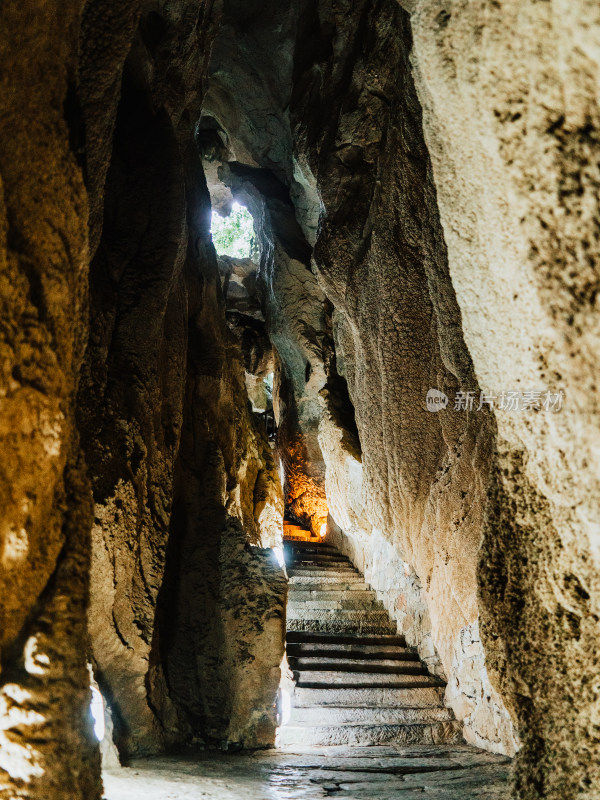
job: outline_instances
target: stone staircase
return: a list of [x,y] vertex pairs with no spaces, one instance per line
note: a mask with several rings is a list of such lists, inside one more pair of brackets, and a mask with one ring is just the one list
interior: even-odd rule
[[290,721],[279,729],[278,743],[283,746],[418,744],[462,743],[461,727],[454,719],[452,712],[443,705],[444,683],[429,674],[416,653],[410,651],[374,592],[348,558],[329,545],[298,541],[286,541],[285,553],[289,582],[287,613],[287,653],[295,684]]

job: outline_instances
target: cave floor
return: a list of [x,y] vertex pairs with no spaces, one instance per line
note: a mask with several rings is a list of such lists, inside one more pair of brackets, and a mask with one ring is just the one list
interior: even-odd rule
[[293,748],[234,754],[206,752],[187,757],[164,757],[135,760],[130,767],[103,773],[106,800],[280,800],[299,800],[330,797],[357,800],[424,800],[468,800],[472,798],[495,800],[509,798],[508,777],[511,760],[464,745],[420,746],[343,747]]

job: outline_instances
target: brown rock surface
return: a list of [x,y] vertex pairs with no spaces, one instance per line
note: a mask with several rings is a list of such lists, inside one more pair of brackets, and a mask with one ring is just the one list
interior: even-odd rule
[[[274,33],[270,16],[249,27],[233,23],[218,34],[210,66],[205,112],[223,127],[220,140],[228,142],[230,164],[217,170],[235,197],[244,197],[258,222],[262,253],[256,284],[262,288],[267,327],[282,366],[274,399],[289,513],[319,530],[328,510],[352,541],[345,542],[399,624],[431,668],[450,679],[449,699],[466,724],[470,739],[502,752],[514,753],[515,743],[510,719],[498,695],[490,687],[477,628],[478,612],[476,572],[493,430],[488,416],[455,414],[451,408],[435,416],[425,409],[425,395],[431,386],[453,391],[476,387],[450,279],[418,104],[407,61],[411,45],[407,18],[392,2],[349,9],[345,4],[322,4],[309,8],[295,27],[294,69],[289,68],[287,44],[280,41],[296,12],[295,8]],[[252,128],[247,124],[249,98],[240,90],[235,113],[222,105],[245,81],[242,53],[253,59]],[[266,151],[262,134],[284,127],[275,167],[273,147]],[[291,99],[293,155],[282,146],[289,141],[286,108]],[[286,198],[292,198],[301,234],[288,221]],[[269,67],[273,47],[280,47],[281,67],[275,74]],[[306,250],[314,242],[319,212],[321,226],[311,269]],[[251,10],[228,9],[234,20]]]
[[80,171],[69,146],[69,87],[74,82],[80,2],[66,2],[57,10],[52,3],[28,4],[4,2],[0,30],[0,285],[2,325],[0,332],[0,503],[2,510],[0,547],[0,798],[100,797],[99,757],[86,714],[89,692],[85,655],[90,513],[89,494],[74,419],[74,394],[84,345],[87,286],[87,202]]
[[[204,647],[218,656],[220,648],[230,649],[222,628],[209,639],[192,637],[191,630],[210,625],[225,598],[212,605],[198,599],[218,584],[219,562],[208,555],[226,546],[228,518],[239,518],[249,542],[271,546],[280,540],[283,509],[279,485],[270,449],[248,412],[241,353],[226,325],[215,256],[208,238],[209,199],[194,136],[200,96],[194,84],[202,69],[204,31],[200,25],[181,26],[175,7],[168,6],[161,16],[154,11],[143,14],[123,71],[120,102],[116,116],[112,156],[104,187],[102,236],[91,268],[92,322],[80,401],[80,418],[94,490],[95,514],[90,631],[98,679],[111,704],[117,741],[123,755],[155,752],[167,744],[181,744],[190,736],[228,740],[228,727],[250,744],[254,735],[265,745],[275,736],[261,721],[261,697],[247,696],[255,705],[256,723],[248,720],[248,708],[233,709],[227,724],[222,714],[243,673],[221,676],[225,686],[217,708],[211,705],[200,722],[195,707],[215,680],[198,672]],[[207,561],[191,581],[182,548],[207,553]],[[279,619],[280,641],[272,636],[263,658],[281,662],[284,621]],[[244,680],[258,682],[272,667],[246,661]],[[186,657],[171,654],[171,643],[181,634],[179,623],[185,624]],[[239,592],[226,600],[231,608],[246,606],[247,600]],[[173,605],[158,604],[160,589]],[[178,673],[165,667],[175,657]],[[177,625],[170,618],[181,603]],[[277,693],[266,679],[264,692]]]
[[[321,45],[300,50],[292,119],[297,157],[313,175],[325,210],[313,256],[320,283],[334,307],[332,321],[337,371],[346,381],[360,441],[360,449],[347,424],[341,424],[328,397],[319,435],[327,466],[328,501],[335,520],[354,538],[353,554],[396,617],[413,630],[413,641],[431,665],[436,663],[452,684],[469,658],[462,652],[462,633],[476,622],[479,613],[476,572],[493,442],[493,424],[486,413],[455,413],[452,404],[435,414],[428,411],[424,400],[430,387],[454,397],[456,391],[478,388],[461,330],[461,319],[450,278],[431,169],[421,127],[421,116],[408,61],[411,45],[408,16],[393,1],[352,6],[340,2],[319,7],[311,28]],[[500,700],[486,691],[480,650],[479,689],[468,695],[488,711],[470,716],[464,713],[466,698],[453,698],[458,714],[468,723],[467,735],[495,749],[511,752],[514,746],[510,722]],[[394,581],[384,564],[391,557],[401,570]],[[402,605],[408,598],[414,607],[405,612]],[[321,122],[326,114],[332,123],[324,129]]]
[[[273,546],[281,540],[282,495],[270,448],[248,410],[241,350],[227,329],[214,252],[208,238],[208,198],[194,136],[199,112],[200,82],[211,32],[204,9],[167,2],[160,10],[90,1],[83,12],[79,4],[2,7],[2,130],[0,224],[1,293],[3,304],[1,422],[3,526],[1,545],[1,797],[99,797],[99,755],[89,720],[88,655],[110,708],[121,754],[151,752],[195,734],[262,747],[274,740],[274,702],[283,647],[284,581],[270,554],[249,545]],[[224,578],[215,611],[225,620],[209,644],[221,663],[222,696],[231,713],[217,722],[208,715],[201,730],[188,720],[164,669],[170,655],[160,636],[171,623],[159,603],[171,530],[181,524],[183,504],[191,499],[199,514],[211,504],[221,512],[209,520],[190,515],[189,535],[216,544],[226,556],[198,574],[205,584]],[[174,535],[168,577],[180,581]],[[207,624],[207,608],[195,608],[195,624]],[[95,517],[90,565],[91,497],[90,476]],[[88,244],[88,196],[93,260],[90,268]],[[78,426],[85,445],[86,466],[79,447]],[[240,592],[240,582],[247,579],[252,596]],[[85,627],[91,573],[91,609]],[[194,604],[181,590],[177,600]],[[77,161],[86,174],[86,192]]]
[[597,690],[599,491],[598,361],[599,149],[598,75],[600,28],[597,5],[588,2],[475,4],[461,7],[430,1],[417,3],[411,20],[415,38],[413,58],[449,257],[449,267],[463,319],[464,331],[481,387],[490,392],[539,389],[565,392],[563,410],[558,414],[496,412],[498,436],[490,510],[481,560],[482,632],[497,684],[516,714],[524,745],[517,763],[516,792],[522,798],[594,797],[599,783],[600,742],[596,724],[600,698]]

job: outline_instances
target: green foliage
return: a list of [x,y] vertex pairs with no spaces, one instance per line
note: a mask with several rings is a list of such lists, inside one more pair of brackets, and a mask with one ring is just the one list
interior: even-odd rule
[[239,258],[250,258],[253,244],[253,220],[251,214],[241,205],[234,203],[230,215],[222,218],[217,212],[213,210],[211,221],[211,232],[214,246],[219,255],[226,255]]

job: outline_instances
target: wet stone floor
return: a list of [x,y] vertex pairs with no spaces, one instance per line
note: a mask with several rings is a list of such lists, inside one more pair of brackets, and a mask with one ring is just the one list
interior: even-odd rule
[[186,757],[162,757],[134,761],[129,768],[105,772],[104,783],[106,800],[276,800],[308,800],[333,797],[345,800],[453,800],[508,800],[509,759],[478,750],[467,745],[423,746],[407,747],[327,747],[262,751],[251,754],[202,753]]

